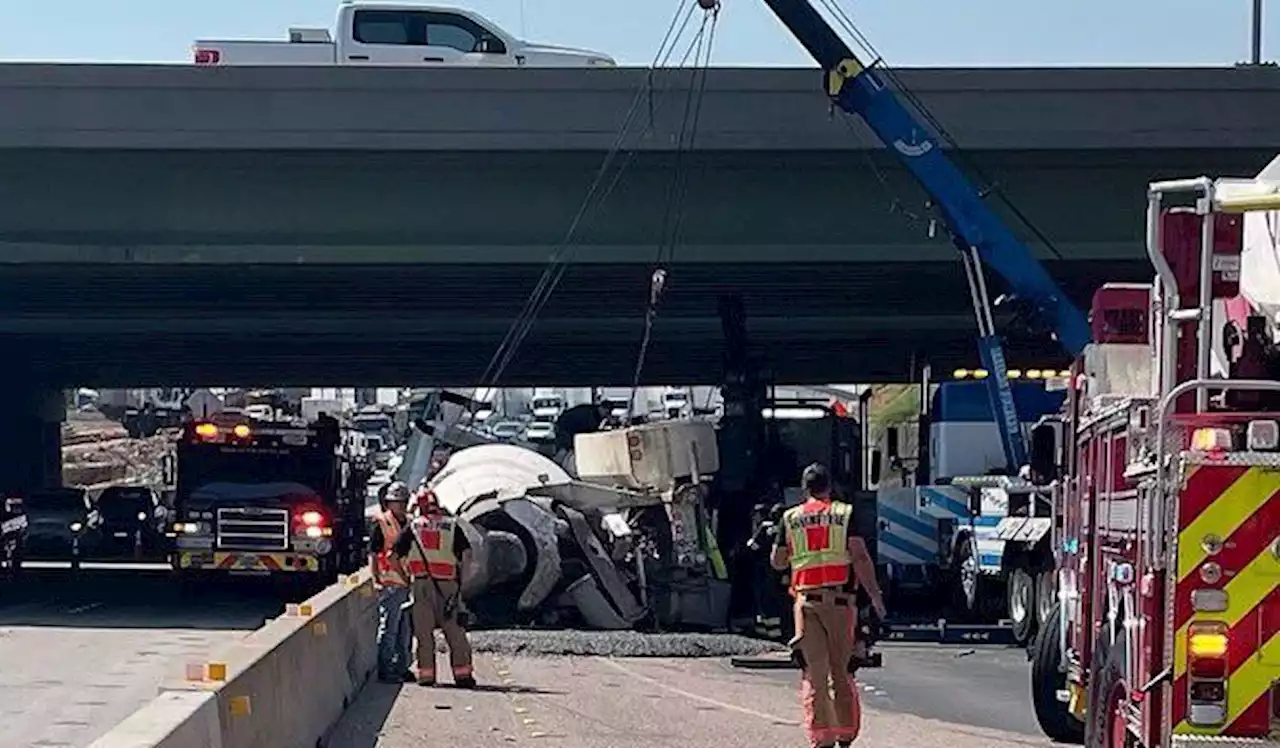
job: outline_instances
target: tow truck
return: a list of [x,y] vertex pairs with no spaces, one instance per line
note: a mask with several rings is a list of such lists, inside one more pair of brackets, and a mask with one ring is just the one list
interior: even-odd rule
[[257,575],[295,575],[305,586],[333,582],[339,573],[351,573],[361,566],[365,488],[372,466],[368,461],[349,454],[336,419],[324,417],[304,427],[288,422],[264,423],[232,416],[191,422],[185,426],[176,448],[176,490],[174,498],[174,550],[170,561],[181,579],[189,583],[206,574]]
[[[1020,305],[1053,331],[1052,335],[1069,355],[1078,355],[1091,340],[1091,329],[1083,313],[1060,289],[1025,244],[1015,236],[985,200],[986,193],[971,182],[942,149],[945,133],[917,103],[907,98],[890,70],[877,57],[869,64],[858,57],[809,0],[764,0],[765,4],[821,67],[824,90],[835,107],[845,113],[858,116],[924,189],[935,217],[929,229],[940,228],[958,252],[965,272],[977,324],[979,361],[990,375],[984,379],[1005,458],[1005,472],[1015,476],[1026,463],[1026,449],[983,269],[991,268],[1005,281]],[[900,629],[899,637],[949,640],[945,621],[924,632],[912,626]],[[728,518],[730,537],[740,537],[743,515],[751,510],[749,504],[734,511],[737,516],[721,516],[721,533]],[[710,10],[720,7],[718,0],[698,0],[701,7]],[[964,639],[973,632],[950,632]]]
[[1041,439],[1031,458],[1059,500],[1063,521],[1054,534],[1061,602],[1036,647],[1031,685],[1036,716],[1049,737],[1099,748],[1280,746],[1280,355],[1275,309],[1280,302],[1279,248],[1274,227],[1280,215],[1280,160],[1279,156],[1253,180],[1196,178],[1149,184],[1145,245],[1155,273],[1152,284],[1107,284],[1093,296],[1094,342],[1075,363],[1061,440]]
[[[986,395],[985,370],[959,369],[951,379],[934,386],[922,382],[922,407],[916,419],[916,456],[899,454],[898,426],[886,427],[884,453],[877,468],[879,564],[890,607],[935,624],[911,631],[922,637],[941,619],[963,625],[972,640],[1027,645],[1049,610],[1052,593],[1052,553],[1047,543],[1052,511],[1048,494],[1026,479],[1002,474],[1005,463]],[[1065,398],[1065,372],[1054,369],[1010,370],[1019,423],[1029,433],[1045,418],[1056,415]],[[899,627],[896,638],[908,638],[905,627]]]

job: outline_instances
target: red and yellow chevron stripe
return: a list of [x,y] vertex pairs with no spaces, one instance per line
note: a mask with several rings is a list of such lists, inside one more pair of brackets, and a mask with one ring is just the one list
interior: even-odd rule
[[[1175,734],[1201,734],[1245,737],[1266,735],[1270,727],[1271,689],[1280,675],[1280,560],[1274,546],[1280,533],[1280,460],[1260,455],[1233,455],[1228,460],[1206,461],[1191,465],[1178,507],[1177,579],[1174,608],[1174,674],[1172,720]],[[1215,620],[1228,626],[1227,715],[1225,726],[1207,729],[1188,724],[1187,642],[1190,623]],[[1197,612],[1192,609],[1192,591],[1205,588],[1223,589],[1228,597],[1227,610],[1219,612]],[[1201,579],[1199,569],[1210,560],[1222,566],[1221,578],[1210,584]],[[1205,549],[1205,538],[1221,539],[1221,549],[1212,554]]]
[[182,552],[180,567],[192,569],[210,568],[228,571],[309,572],[319,572],[319,559],[313,555],[282,553],[220,552],[212,554],[212,560],[207,553]]

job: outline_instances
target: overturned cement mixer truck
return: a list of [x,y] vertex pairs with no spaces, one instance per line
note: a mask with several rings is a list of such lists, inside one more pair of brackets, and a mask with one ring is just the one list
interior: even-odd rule
[[707,505],[712,475],[720,468],[715,429],[708,421],[680,419],[575,436],[573,453],[557,462],[536,451],[511,444],[459,444],[451,436],[423,433],[409,446],[410,456],[400,478],[417,483],[426,473],[422,465],[443,441],[458,448],[426,483],[442,506],[453,512],[473,549],[474,561],[463,574],[463,596],[477,624],[572,626],[612,630],[642,628],[714,629],[725,625],[730,595],[728,576],[711,528],[716,526]]

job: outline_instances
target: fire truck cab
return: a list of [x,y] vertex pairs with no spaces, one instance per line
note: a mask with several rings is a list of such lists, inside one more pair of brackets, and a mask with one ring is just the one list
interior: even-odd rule
[[1059,589],[1057,610],[1039,637],[1033,653],[1032,690],[1037,719],[1050,738],[1101,748],[1238,745],[1280,746],[1280,431],[1280,319],[1266,309],[1271,294],[1280,303],[1280,285],[1248,276],[1251,254],[1277,262],[1280,157],[1256,180],[1195,179],[1150,184],[1146,248],[1157,275],[1151,285],[1107,284],[1095,294],[1091,312],[1093,342],[1075,364],[1059,440],[1041,439],[1032,451],[1032,472],[1049,479],[1056,509],[1053,536]]
[[336,420],[322,418],[310,426],[254,421],[232,416],[187,423],[176,449],[177,485],[174,500],[174,535],[173,566],[186,583],[208,573],[250,575],[287,575],[302,583],[326,584],[358,568],[362,561],[364,495],[370,464],[348,453]]

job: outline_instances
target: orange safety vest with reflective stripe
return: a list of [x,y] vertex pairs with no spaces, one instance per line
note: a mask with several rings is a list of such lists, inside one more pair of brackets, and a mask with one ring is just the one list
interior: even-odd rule
[[458,575],[458,560],[454,552],[454,540],[456,529],[456,523],[453,517],[442,513],[432,512],[416,518],[412,522],[413,532],[415,539],[408,558],[409,573],[416,579],[427,576],[439,580],[455,580]]
[[792,590],[799,591],[828,587],[838,587],[847,584],[852,560],[847,547],[852,505],[843,502],[815,499],[810,499],[804,503],[787,510],[782,517],[791,551],[791,570]]
[[375,554],[373,572],[375,581],[382,586],[391,587],[406,587],[409,583],[409,576],[402,559],[391,550],[402,529],[400,523],[390,511],[381,511],[375,516],[383,536],[383,549]]

